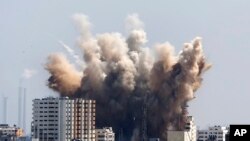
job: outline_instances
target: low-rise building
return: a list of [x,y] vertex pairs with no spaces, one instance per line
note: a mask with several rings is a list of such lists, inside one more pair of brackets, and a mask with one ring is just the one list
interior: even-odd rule
[[16,127],[15,125],[12,127],[7,124],[0,124],[0,141],[14,141],[19,137],[23,136],[23,129]]
[[105,127],[101,129],[96,129],[96,141],[115,141],[115,134],[112,129],[112,127]]
[[228,128],[226,127],[218,126],[215,126],[211,127],[207,128],[209,129],[203,130],[198,130],[198,141],[226,141],[226,135],[228,132]]

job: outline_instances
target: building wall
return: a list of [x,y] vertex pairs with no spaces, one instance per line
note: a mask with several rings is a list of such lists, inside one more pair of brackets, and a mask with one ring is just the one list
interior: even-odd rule
[[190,132],[184,131],[168,131],[168,141],[195,141],[197,140],[193,140],[190,136]]
[[170,141],[186,141],[185,138],[185,131],[168,131],[168,136],[167,140]]
[[58,134],[59,134],[58,137],[59,141],[65,140],[66,138],[66,129],[67,131],[66,124],[68,124],[64,121],[66,121],[66,107],[67,109],[66,105],[67,101],[65,100],[59,100],[59,111],[58,109],[59,115],[58,122],[60,126],[58,127],[60,128]]
[[0,141],[15,141],[16,139],[16,137],[10,136],[2,136],[1,138],[0,136]]
[[191,141],[196,141],[197,139],[197,130],[196,126],[194,122],[194,118],[192,116],[188,116],[187,119],[186,126],[185,124],[185,129],[187,132],[188,136]]

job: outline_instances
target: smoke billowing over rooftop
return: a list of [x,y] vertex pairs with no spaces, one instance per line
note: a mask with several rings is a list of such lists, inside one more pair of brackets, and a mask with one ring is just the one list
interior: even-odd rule
[[[117,137],[121,131],[125,140],[138,141],[142,136],[143,121],[145,121],[147,126],[147,135],[150,137],[159,137],[164,141],[166,141],[166,131],[169,129],[181,130],[185,127],[179,124],[185,120],[184,109],[188,101],[192,100],[195,96],[194,92],[200,87],[203,73],[210,68],[210,64],[207,63],[202,48],[201,37],[194,38],[191,42],[185,43],[183,48],[180,52],[176,54],[172,45],[168,43],[161,43],[149,48],[145,47],[147,40],[147,35],[143,28],[144,24],[136,14],[129,15],[126,20],[126,27],[129,31],[129,35],[125,38],[122,34],[113,32],[94,35],[91,32],[91,24],[87,16],[80,14],[75,14],[73,18],[80,32],[80,35],[77,41],[78,46],[82,49],[83,55],[83,60],[86,65],[82,71],[78,71],[62,54],[51,54],[48,58],[46,68],[52,76],[48,80],[48,86],[63,96],[76,97],[81,97],[89,99],[95,99],[97,103],[96,124],[97,127],[110,126],[114,128]],[[143,113],[145,109],[146,113]]]

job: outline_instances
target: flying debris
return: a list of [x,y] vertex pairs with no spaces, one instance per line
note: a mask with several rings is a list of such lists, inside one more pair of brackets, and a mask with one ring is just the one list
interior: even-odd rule
[[[105,33],[94,36],[91,32],[91,24],[86,15],[76,14],[73,17],[80,32],[80,36],[77,41],[78,45],[83,51],[83,59],[85,66],[83,72],[78,72],[62,54],[53,54],[48,57],[46,68],[51,75],[48,81],[48,86],[52,89],[58,92],[61,96],[78,97],[96,100],[96,127],[112,127],[118,135],[119,139],[135,141],[142,140],[140,135],[142,130],[149,137],[159,137],[163,141],[167,141],[166,131],[169,129],[180,130],[184,130],[184,125],[179,125],[180,121],[185,121],[185,112],[187,103],[195,97],[194,93],[201,85],[203,73],[209,69],[211,65],[207,62],[203,52],[201,37],[194,38],[190,43],[186,43],[178,55],[175,54],[173,46],[168,43],[157,44],[152,48],[144,47],[147,41],[147,35],[143,28],[143,23],[136,14],[128,16],[126,26],[129,27],[129,36],[125,37],[119,33]],[[156,55],[151,54],[155,49]]]
[[62,46],[69,54],[72,58],[73,56],[73,60],[74,58],[76,65],[77,63],[78,68],[79,66],[82,71],[84,68],[84,63],[78,54],[75,53],[75,51],[63,42],[61,41],[58,42],[62,45]]

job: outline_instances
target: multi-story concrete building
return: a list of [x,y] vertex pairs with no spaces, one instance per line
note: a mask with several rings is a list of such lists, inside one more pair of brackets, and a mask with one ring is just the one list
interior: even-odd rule
[[33,111],[32,134],[32,138],[37,139],[40,141],[70,141],[74,139],[84,141],[95,141],[95,100],[87,100],[79,98],[80,99],[59,98],[47,97],[49,98],[37,99],[33,100]]
[[102,129],[96,129],[96,141],[115,141],[115,134],[112,129],[112,127],[105,127]]
[[198,130],[198,141],[226,141],[226,135],[228,132],[228,128],[220,126],[212,126],[214,127],[210,127],[206,130]]
[[59,100],[60,99],[56,98],[48,97],[50,98],[37,99],[33,100],[33,115],[32,120],[33,118],[32,125],[32,138],[38,139],[42,141],[53,140],[58,140],[59,138],[59,118],[60,116],[58,110],[59,112]]
[[187,116],[187,117],[186,121],[187,120],[185,124],[185,129],[182,131],[168,131],[168,141],[196,141],[197,137],[196,139],[196,134],[197,130],[196,129],[196,125],[194,123],[194,118],[191,116]]

